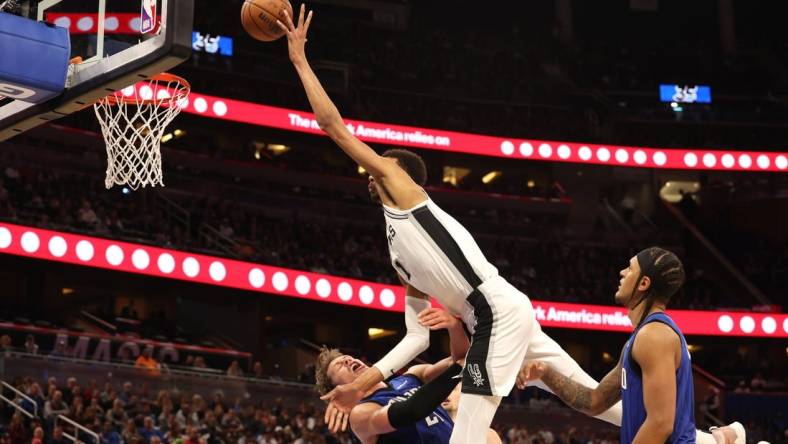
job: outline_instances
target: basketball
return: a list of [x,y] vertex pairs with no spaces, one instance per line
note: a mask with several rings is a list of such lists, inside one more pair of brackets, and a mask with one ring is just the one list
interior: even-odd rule
[[276,40],[285,34],[279,27],[276,22],[278,19],[284,23],[285,19],[284,11],[287,10],[291,18],[293,17],[293,9],[288,0],[245,0],[241,10],[241,20],[243,27],[249,35],[258,40],[267,42]]

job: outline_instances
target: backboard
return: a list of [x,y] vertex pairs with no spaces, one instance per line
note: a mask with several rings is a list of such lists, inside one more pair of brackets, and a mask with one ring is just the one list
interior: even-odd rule
[[37,126],[83,109],[102,97],[140,81],[171,69],[187,59],[191,53],[194,7],[194,0],[16,0],[13,12],[27,18],[46,22],[69,29],[72,57],[81,57],[81,62],[70,65],[64,90],[61,94],[43,103],[33,104],[9,98],[0,98],[0,142]]

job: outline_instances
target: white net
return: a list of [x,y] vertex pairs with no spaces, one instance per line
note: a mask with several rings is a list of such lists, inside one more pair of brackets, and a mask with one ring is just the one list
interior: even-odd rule
[[190,91],[190,86],[184,79],[168,74],[160,74],[140,83],[133,85],[101,99],[94,104],[94,110],[99,121],[106,145],[108,160],[105,182],[107,190],[114,185],[125,185],[132,189],[148,186],[163,186],[162,162],[160,148],[162,137],[167,126],[182,109]]
[[16,0],[0,0],[0,11],[4,11],[13,13],[18,5]]

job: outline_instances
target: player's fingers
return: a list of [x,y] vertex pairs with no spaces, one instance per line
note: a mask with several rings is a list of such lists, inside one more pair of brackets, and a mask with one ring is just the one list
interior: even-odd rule
[[343,418],[341,430],[343,432],[347,430],[349,415],[345,414],[344,416],[343,414]]
[[276,21],[277,26],[281,29],[287,34],[289,33],[289,29],[279,20]]
[[301,29],[304,23],[305,11],[305,5],[306,4],[302,3],[300,9],[298,23],[298,28]]
[[294,26],[290,14],[287,10],[283,10],[282,12],[284,16],[285,20],[284,22],[287,28],[288,32],[290,32],[294,30]]
[[425,327],[431,328],[437,326],[439,323],[440,325],[440,320],[429,320],[431,321],[422,322],[421,325]]
[[314,11],[310,10],[307,15],[307,17],[304,26],[304,32],[306,32],[309,28],[313,16],[313,12]]
[[419,318],[425,320],[432,319],[440,317],[440,313],[437,313],[432,311],[426,312],[427,311],[423,312],[419,315]]
[[336,409],[332,409],[328,423],[329,429],[330,429],[335,432],[336,430],[336,422],[337,416],[340,412]]
[[438,319],[438,317],[433,315],[429,315],[421,318],[419,320],[422,324],[426,324],[437,321]]
[[534,365],[529,365],[527,369],[526,377],[526,381],[531,381],[539,378],[538,373]]
[[340,411],[337,415],[335,420],[333,429],[332,430],[333,433],[337,433],[341,431],[344,431],[344,418],[347,416],[342,412]]
[[418,317],[420,318],[428,315],[432,313],[434,309],[432,308],[427,308],[418,313]]

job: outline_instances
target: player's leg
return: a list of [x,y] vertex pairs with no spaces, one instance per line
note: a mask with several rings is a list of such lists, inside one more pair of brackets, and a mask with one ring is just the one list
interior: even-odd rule
[[[594,388],[598,385],[597,381],[585,372],[575,360],[555,341],[542,331],[540,326],[536,324],[530,338],[530,343],[525,358],[527,360],[540,360],[548,363],[560,373],[574,381],[589,387]],[[613,407],[595,417],[617,426],[621,425],[622,411],[621,402],[617,402]],[[540,381],[535,381],[530,384],[552,393],[550,389]]]
[[462,382],[462,393],[460,398],[457,417],[451,439],[451,443],[483,443],[496,410],[503,396],[507,396],[511,391],[528,347],[530,335],[536,322],[533,308],[528,298],[501,278],[495,278],[487,281],[481,285],[467,298],[474,310],[473,315],[475,319],[472,341],[466,359]]
[[461,393],[460,398],[457,416],[450,440],[450,444],[469,444],[482,443],[486,442],[488,432],[494,416],[500,403],[502,398],[499,396],[490,396],[465,393]]

